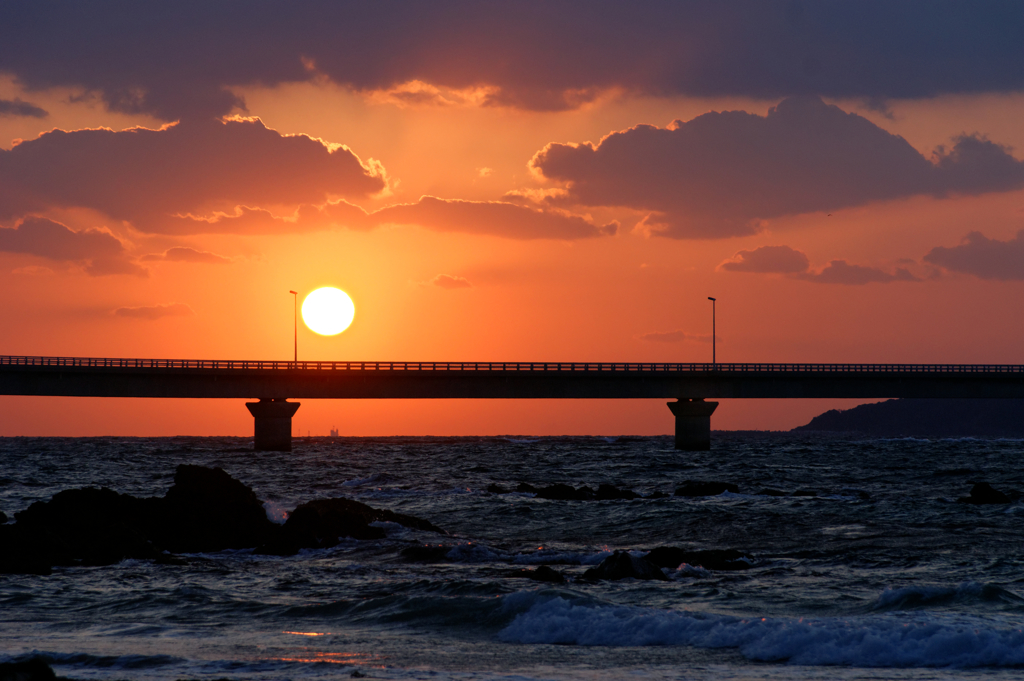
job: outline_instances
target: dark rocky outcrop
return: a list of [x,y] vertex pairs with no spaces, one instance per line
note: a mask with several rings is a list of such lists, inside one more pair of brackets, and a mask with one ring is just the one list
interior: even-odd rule
[[757,493],[760,495],[765,496],[779,497],[788,496],[786,492],[775,489],[770,488],[766,488]]
[[739,489],[737,485],[731,483],[714,481],[696,481],[686,480],[680,487],[675,490],[675,496],[692,497],[717,496],[725,492],[738,493]]
[[992,504],[1005,504],[1010,503],[1011,499],[1006,494],[995,489],[985,482],[979,482],[972,487],[969,497],[962,497],[958,499],[958,503],[962,503],[979,505]]
[[805,489],[801,489],[793,492],[791,496],[798,497],[817,497],[818,495],[817,491]]
[[630,500],[638,498],[641,496],[630,490],[620,489],[608,484],[601,484],[598,489],[595,495],[595,499],[600,501],[605,500]]
[[4,512],[0,511],[0,524],[4,524],[8,521],[8,517]]
[[61,681],[64,677],[57,677],[45,659],[41,657],[33,657],[27,660],[15,662],[0,663],[0,681]]
[[491,494],[508,494],[509,490],[495,483],[491,483],[486,489],[487,492]]
[[535,581],[547,583],[563,583],[566,581],[563,574],[545,565],[542,565],[534,570],[524,569],[515,572],[509,575],[513,577],[526,578]]
[[599,580],[616,580],[629,578],[645,580],[658,580],[667,581],[668,579],[658,566],[645,558],[638,558],[625,551],[616,551],[597,566],[586,571],[582,579],[594,581]]
[[400,555],[403,559],[410,562],[425,563],[437,563],[449,561],[448,554],[453,549],[453,545],[421,545],[408,547],[401,550]]
[[147,559],[170,565],[183,562],[169,553],[197,553],[260,547],[261,552],[288,556],[303,548],[318,548],[335,544],[341,536],[365,539],[384,537],[384,530],[370,526],[371,522],[386,521],[425,531],[442,532],[426,520],[371,507],[348,499],[321,499],[298,507],[284,527],[268,520],[265,509],[253,490],[218,468],[182,465],[177,467],[173,485],[164,497],[139,498],[104,488],[86,488],[61,491],[45,502],[36,502],[15,516],[16,523],[0,525],[0,573],[47,575],[54,566],[99,566],[115,564],[125,559]]
[[738,570],[743,570],[751,568],[754,562],[749,555],[734,549],[717,549],[690,551],[675,547],[658,547],[648,553],[644,559],[661,568],[677,569],[683,563],[715,571]]
[[795,428],[793,432],[853,432],[885,437],[1024,437],[1024,399],[961,399],[905,398],[861,405],[845,411],[831,410],[813,418],[808,424]]

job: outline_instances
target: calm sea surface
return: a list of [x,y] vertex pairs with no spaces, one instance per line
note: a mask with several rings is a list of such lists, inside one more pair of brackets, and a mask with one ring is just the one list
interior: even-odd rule
[[[11,515],[64,489],[99,485],[138,496],[163,496],[179,463],[221,467],[256,491],[273,519],[306,500],[342,496],[424,518],[449,531],[448,537],[387,525],[384,540],[354,541],[281,559],[241,551],[189,556],[186,567],[131,561],[101,568],[56,568],[51,576],[0,576],[0,661],[45,654],[59,675],[84,679],[311,679],[348,677],[458,679],[1019,679],[1024,673],[1024,503],[977,506],[955,503],[979,480],[1007,493],[1024,490],[1024,440],[891,440],[799,435],[717,433],[711,453],[676,452],[667,438],[422,438],[298,440],[292,453],[253,453],[250,440],[238,438],[0,438],[0,509]],[[574,579],[618,549],[642,553],[659,546],[743,550],[755,560],[749,571],[710,571],[687,565],[666,571],[671,581],[582,582]],[[677,497],[623,501],[553,501],[517,493],[489,494],[488,485],[610,484],[642,493],[671,492],[686,480],[734,482],[740,493],[700,498]],[[571,579],[565,584],[543,584],[514,576],[519,570],[547,564]],[[435,563],[408,562],[401,549],[427,543],[451,545]],[[768,496],[764,490],[815,492],[818,496]]]

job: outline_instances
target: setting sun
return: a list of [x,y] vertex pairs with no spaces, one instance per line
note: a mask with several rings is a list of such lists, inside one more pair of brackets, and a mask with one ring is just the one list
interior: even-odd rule
[[355,311],[353,301],[345,292],[333,287],[324,287],[313,291],[305,299],[302,305],[302,317],[307,327],[318,334],[328,336],[339,334],[349,327],[353,320]]

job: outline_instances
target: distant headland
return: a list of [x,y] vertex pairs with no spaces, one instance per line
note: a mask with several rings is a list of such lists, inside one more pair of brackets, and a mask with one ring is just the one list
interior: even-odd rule
[[880,403],[864,404],[848,410],[830,410],[815,417],[805,425],[794,428],[792,432],[853,432],[876,436],[913,437],[1024,437],[1024,399],[891,399]]

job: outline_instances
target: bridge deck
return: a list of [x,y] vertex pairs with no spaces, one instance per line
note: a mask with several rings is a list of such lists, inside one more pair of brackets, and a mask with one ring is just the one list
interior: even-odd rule
[[274,361],[0,356],[0,394],[127,397],[348,399],[453,398],[851,398],[930,397],[1024,398],[1024,365],[934,364],[851,364],[536,362],[432,362]]

